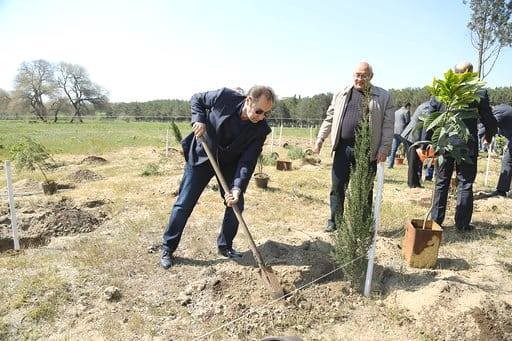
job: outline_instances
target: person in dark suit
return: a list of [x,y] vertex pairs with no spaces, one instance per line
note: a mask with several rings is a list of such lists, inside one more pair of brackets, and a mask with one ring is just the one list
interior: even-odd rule
[[[493,107],[492,113],[496,119],[499,130],[499,134],[506,137],[508,141],[507,149],[503,155],[502,159],[501,170],[496,190],[487,194],[487,197],[500,196],[506,197],[508,191],[510,191],[512,176],[512,106],[505,104],[500,104]],[[485,134],[485,127],[483,127],[479,134]]]
[[[430,104],[430,100],[422,103],[416,108],[408,125],[404,129],[400,135],[407,150],[408,170],[408,186],[411,188],[422,187],[421,183],[423,163],[420,159],[416,151],[418,146],[410,147],[419,140],[425,140],[425,129],[421,129],[420,118],[426,117],[432,113],[433,109]],[[433,175],[433,166],[431,163],[427,168],[426,180],[431,180]]]
[[172,254],[177,248],[186,223],[202,192],[215,173],[201,142],[198,138],[205,139],[216,158],[225,178],[231,189],[229,193],[225,193],[219,185],[226,206],[220,234],[217,239],[218,253],[229,258],[236,258],[242,255],[233,248],[233,241],[239,225],[231,206],[236,205],[243,211],[244,205],[244,194],[255,167],[266,137],[272,131],[265,120],[277,99],[271,87],[261,86],[253,86],[245,96],[236,90],[225,88],[193,95],[190,102],[192,114],[192,132],[181,142],[186,162],[178,196],[172,210],[163,235],[163,249],[159,264],[166,269],[173,265]]
[[394,113],[395,117],[394,124],[394,135],[392,143],[390,155],[388,157],[388,168],[393,168],[394,164],[394,159],[398,149],[400,145],[403,141],[400,135],[409,123],[411,119],[410,114],[410,110],[411,104],[407,103],[399,109]]
[[[465,143],[468,149],[468,158],[470,162],[462,162],[456,164],[454,158],[449,155],[444,155],[444,162],[437,167],[437,173],[432,213],[432,219],[440,225],[444,222],[448,195],[451,176],[455,167],[457,179],[457,200],[455,212],[455,226],[460,231],[465,231],[472,230],[474,226],[470,225],[473,209],[473,183],[475,179],[477,171],[478,141],[477,130],[478,117],[463,120],[471,136],[467,143],[456,136],[453,136],[455,143]],[[487,91],[483,90],[478,93],[480,100],[472,103],[469,107],[478,109],[478,115],[481,122],[486,128],[485,138],[489,143],[496,132],[497,126],[497,122],[491,112]],[[456,65],[454,69],[456,73],[472,72],[473,68],[471,63],[465,61]],[[440,104],[430,103],[434,107]],[[434,98],[431,102],[435,102]]]

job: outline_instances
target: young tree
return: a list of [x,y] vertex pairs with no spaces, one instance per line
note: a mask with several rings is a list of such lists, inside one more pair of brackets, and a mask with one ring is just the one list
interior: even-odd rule
[[97,108],[105,106],[108,102],[107,92],[98,85],[91,81],[85,68],[79,65],[62,62],[59,65],[57,70],[56,83],[58,87],[68,99],[74,110],[74,114],[71,120],[72,123],[76,117],[82,123],[82,115],[87,112],[89,104]]
[[502,49],[512,45],[512,23],[510,19],[512,12],[512,1],[500,0],[462,0],[465,4],[469,3],[469,6],[472,11],[471,19],[467,25],[471,32],[471,41],[478,54],[478,75],[480,79],[484,79],[492,70]]
[[355,167],[351,168],[351,175],[346,194],[346,202],[344,215],[336,214],[335,220],[338,227],[335,238],[334,257],[338,264],[345,265],[344,270],[345,277],[357,288],[363,283],[366,269],[368,251],[371,244],[372,231],[374,220],[372,205],[368,199],[372,190],[374,174],[369,156],[371,152],[371,117],[369,111],[369,103],[371,99],[370,90],[368,86],[365,90],[361,109],[363,116],[356,132],[354,153],[355,157]]
[[29,62],[23,62],[20,67],[17,75],[15,79],[15,90],[14,94],[17,101],[25,106],[30,107],[32,112],[40,119],[45,122],[47,121],[47,117],[48,111],[45,102],[46,100],[54,95],[56,91],[54,79],[54,66],[45,60],[36,60]]

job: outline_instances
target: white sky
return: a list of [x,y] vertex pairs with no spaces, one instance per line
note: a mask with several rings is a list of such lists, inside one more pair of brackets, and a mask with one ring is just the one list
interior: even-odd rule
[[[460,1],[408,1],[404,0],[386,1],[369,0],[360,8],[361,1],[249,0],[196,0],[142,1],[0,0],[0,88],[11,91],[18,67],[24,61],[43,59],[56,63],[63,61],[83,65],[88,71],[92,81],[108,90],[112,101],[138,101],[172,98],[188,99],[193,93],[225,86],[248,88],[255,83],[271,85],[280,96],[302,95],[308,96],[323,92],[333,92],[350,80],[353,67],[359,60],[367,60],[374,66],[374,83],[385,88],[396,88],[424,86],[458,61],[464,59],[475,60],[466,25],[470,10]],[[510,86],[512,78],[512,51],[506,48],[492,74],[486,79],[489,86]]]

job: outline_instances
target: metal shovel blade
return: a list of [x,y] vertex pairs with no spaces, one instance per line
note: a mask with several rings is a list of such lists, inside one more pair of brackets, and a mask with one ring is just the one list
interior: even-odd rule
[[270,267],[265,266],[261,266],[259,270],[259,275],[263,283],[267,290],[271,292],[272,296],[275,298],[279,298],[285,295],[284,291],[281,286],[280,282],[278,278]]

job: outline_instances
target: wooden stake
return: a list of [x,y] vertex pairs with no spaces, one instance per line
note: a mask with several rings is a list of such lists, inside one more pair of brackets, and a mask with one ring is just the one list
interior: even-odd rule
[[14,250],[20,250],[20,245],[18,235],[16,215],[13,187],[12,184],[11,165],[9,160],[5,160],[4,166],[6,174],[7,186],[10,214],[11,225],[13,236],[14,246]]

